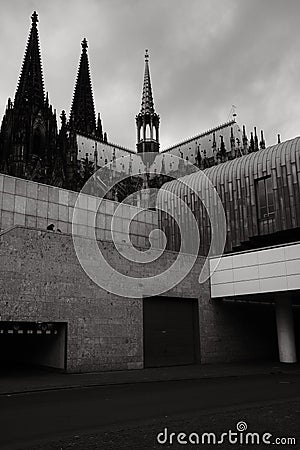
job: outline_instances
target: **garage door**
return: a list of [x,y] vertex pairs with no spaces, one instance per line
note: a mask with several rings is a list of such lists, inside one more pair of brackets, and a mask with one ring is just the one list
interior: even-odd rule
[[198,313],[197,300],[193,299],[172,298],[164,297],[154,297],[144,299],[144,367],[153,367],[194,364],[199,361],[199,344]]

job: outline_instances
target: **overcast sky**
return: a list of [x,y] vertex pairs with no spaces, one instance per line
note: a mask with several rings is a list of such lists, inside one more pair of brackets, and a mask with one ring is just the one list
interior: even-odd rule
[[0,0],[0,53],[1,57],[0,110],[2,116],[8,96],[14,96],[31,22],[30,17],[33,10],[39,13],[39,29],[45,84],[52,104],[59,113],[63,108],[69,113],[81,49],[80,43],[83,37],[87,39],[96,111],[101,113],[104,129],[108,132],[109,141],[135,149],[136,140],[135,117],[140,108],[144,65],[144,49],[149,48],[151,77],[156,111],[161,116],[161,149],[227,121],[233,104],[237,107],[237,120],[240,125],[245,124],[249,132],[254,125],[264,129],[268,146],[275,143],[278,132],[284,141],[300,134],[300,0],[79,0],[9,0]]

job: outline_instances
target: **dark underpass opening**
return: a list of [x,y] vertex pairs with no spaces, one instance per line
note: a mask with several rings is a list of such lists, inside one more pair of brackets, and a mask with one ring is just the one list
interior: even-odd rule
[[0,368],[1,372],[12,369],[17,369],[48,368],[62,370],[66,370],[66,352],[67,324],[59,322],[20,322],[8,321],[6,322],[0,322]]

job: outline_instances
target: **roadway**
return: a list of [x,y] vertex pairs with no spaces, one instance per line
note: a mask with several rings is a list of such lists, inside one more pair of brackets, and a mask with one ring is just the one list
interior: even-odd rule
[[[59,440],[63,441],[86,434],[102,433],[111,430],[115,427],[129,430],[133,428],[142,430],[145,423],[154,422],[157,432],[161,431],[165,419],[183,418],[190,416],[213,415],[222,412],[264,407],[268,405],[292,402],[300,398],[300,377],[294,374],[275,374],[273,375],[264,375],[207,379],[155,382],[53,390],[42,392],[31,392],[20,394],[0,395],[0,421],[1,425],[0,444],[1,450],[7,449],[47,448],[46,444],[51,441]],[[149,448],[154,448],[155,441],[152,434],[149,438]],[[124,447],[114,445],[110,448],[128,448],[124,441]],[[71,447],[85,450],[91,447],[86,446],[82,447]],[[59,445],[50,448],[72,448]],[[103,448],[98,446],[90,448]],[[105,449],[110,447],[106,444]]]

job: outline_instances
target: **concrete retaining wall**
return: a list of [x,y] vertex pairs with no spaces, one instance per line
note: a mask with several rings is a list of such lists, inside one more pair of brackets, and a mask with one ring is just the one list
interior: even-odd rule
[[[79,193],[1,174],[0,175],[0,231],[18,225],[45,230],[50,223],[63,232],[71,234],[74,207]],[[158,226],[158,217],[156,212],[151,210],[143,211],[139,208],[124,204],[120,205],[115,201],[103,200],[95,217],[99,204],[96,198],[90,195],[83,195],[77,217],[76,234],[91,237],[94,229],[97,239],[111,240],[112,216],[116,211],[116,217],[113,223],[114,241],[121,242],[125,240],[125,234],[129,224],[129,218],[134,217],[130,226],[130,234],[132,243],[137,246],[144,247],[149,245],[148,237],[150,232]]]
[[[129,369],[143,368],[143,299],[130,299],[114,295],[99,287],[89,279],[79,264],[73,247],[72,236],[68,235],[17,227],[2,235],[0,239],[0,321],[34,321],[67,322],[68,328],[67,371],[87,371]],[[200,303],[209,301],[208,283],[200,286],[197,282],[197,273],[202,263],[201,258],[190,275],[166,295],[174,296],[198,298]],[[125,266],[119,254],[111,242],[100,242],[101,249],[107,260],[119,270],[135,273],[137,264],[128,262]],[[167,252],[157,261],[143,266],[144,273],[153,274],[163,270],[177,257],[175,253]]]
[[[132,299],[116,296],[99,287],[89,279],[79,264],[74,249],[71,235],[17,227],[0,235],[0,321],[25,321],[66,322],[68,327],[67,352],[67,370],[71,372],[135,369],[143,368],[143,302],[141,298]],[[208,281],[200,285],[198,279],[204,258],[200,257],[191,271],[177,286],[164,294],[165,296],[198,299],[200,338],[199,342],[201,362],[220,362],[252,359],[258,357],[270,357],[273,335],[268,335],[268,329],[259,319],[262,309],[253,310],[251,316],[253,320],[249,321],[249,314],[244,309],[217,303],[211,301]],[[166,252],[157,260],[141,266],[131,262],[125,263],[111,242],[98,242],[102,252],[110,263],[120,271],[149,276],[162,272],[174,261],[177,255],[173,252]],[[273,319],[270,313],[268,317],[272,328]]]

